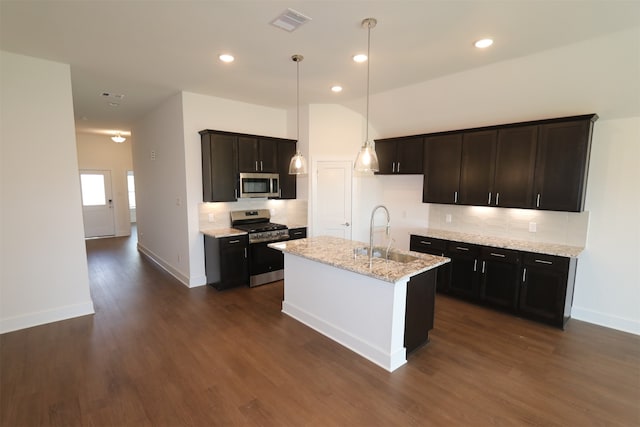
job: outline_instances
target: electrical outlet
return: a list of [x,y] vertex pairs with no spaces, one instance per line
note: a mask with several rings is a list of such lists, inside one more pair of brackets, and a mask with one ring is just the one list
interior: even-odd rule
[[537,233],[537,223],[533,222],[529,222],[529,232],[535,233],[536,231]]
[[208,221],[210,222],[214,222],[214,215],[213,213],[209,213],[208,216]]
[[176,206],[181,206],[181,199],[182,198],[178,197],[176,199]]
[[450,214],[446,214],[445,218],[445,222],[447,223],[451,223],[452,221],[452,215]]

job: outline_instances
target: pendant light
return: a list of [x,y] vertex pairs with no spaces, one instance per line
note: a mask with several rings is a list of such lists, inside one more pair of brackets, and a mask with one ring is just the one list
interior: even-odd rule
[[120,132],[116,132],[118,133],[116,135],[111,137],[112,140],[117,143],[122,143],[127,140],[126,139],[126,138],[122,136]]
[[[299,148],[296,148],[296,154],[291,158],[289,168],[289,174],[296,175],[307,174],[307,163]],[[300,136],[300,87],[299,64],[304,58],[302,55],[296,54],[291,57],[292,61],[296,62],[297,72],[297,136],[296,140],[297,140],[296,146],[298,147]]]
[[362,21],[362,27],[368,29],[367,56],[367,82],[366,105],[366,135],[365,140],[357,156],[354,168],[356,172],[379,172],[379,167],[378,158],[375,149],[374,142],[369,140],[369,102],[370,80],[370,37],[371,29],[375,27],[377,23],[376,18],[367,18]]

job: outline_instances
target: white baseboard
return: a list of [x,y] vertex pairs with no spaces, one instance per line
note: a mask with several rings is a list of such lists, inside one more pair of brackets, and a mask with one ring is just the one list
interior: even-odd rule
[[633,319],[624,318],[600,312],[573,306],[571,312],[571,317],[575,319],[614,329],[638,335],[640,335],[640,321]]
[[169,263],[161,257],[139,243],[138,242],[137,247],[140,253],[141,253],[148,259],[155,263],[163,269],[174,277],[184,285],[190,288],[189,282],[189,278],[184,274],[176,269]]
[[0,319],[0,333],[5,333],[40,325],[69,319],[86,315],[90,315],[95,313],[93,302],[91,300],[77,304],[60,307],[43,311],[8,318]]

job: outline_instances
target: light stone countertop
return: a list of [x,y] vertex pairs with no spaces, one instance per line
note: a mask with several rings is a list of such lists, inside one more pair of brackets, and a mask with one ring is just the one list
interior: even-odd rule
[[392,252],[414,256],[416,260],[404,263],[378,258],[374,258],[372,268],[369,270],[369,262],[367,254],[354,256],[354,248],[369,247],[366,243],[348,240],[336,237],[322,236],[268,244],[269,247],[288,253],[346,270],[388,282],[395,283],[399,281],[437,267],[451,261],[447,258],[392,248]]
[[510,249],[573,258],[577,258],[584,249],[584,247],[571,246],[559,244],[511,239],[492,236],[487,236],[435,229],[426,228],[410,230],[410,234],[440,239],[500,248]]
[[219,229],[201,229],[200,232],[206,235],[216,238],[220,238],[236,236],[244,235],[249,234],[245,231],[232,228],[221,228]]

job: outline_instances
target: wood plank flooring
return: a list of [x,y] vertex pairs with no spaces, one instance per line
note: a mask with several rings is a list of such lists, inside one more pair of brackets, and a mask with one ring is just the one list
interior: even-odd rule
[[410,356],[408,364],[391,374],[281,313],[283,282],[255,288],[238,288],[219,292],[210,287],[188,289],[138,254],[134,237],[87,241],[91,290],[97,314],[0,335],[0,420],[2,426],[377,426],[505,426],[518,425],[561,426],[640,426],[640,337],[574,320],[562,331],[437,295],[436,317],[430,343]]

